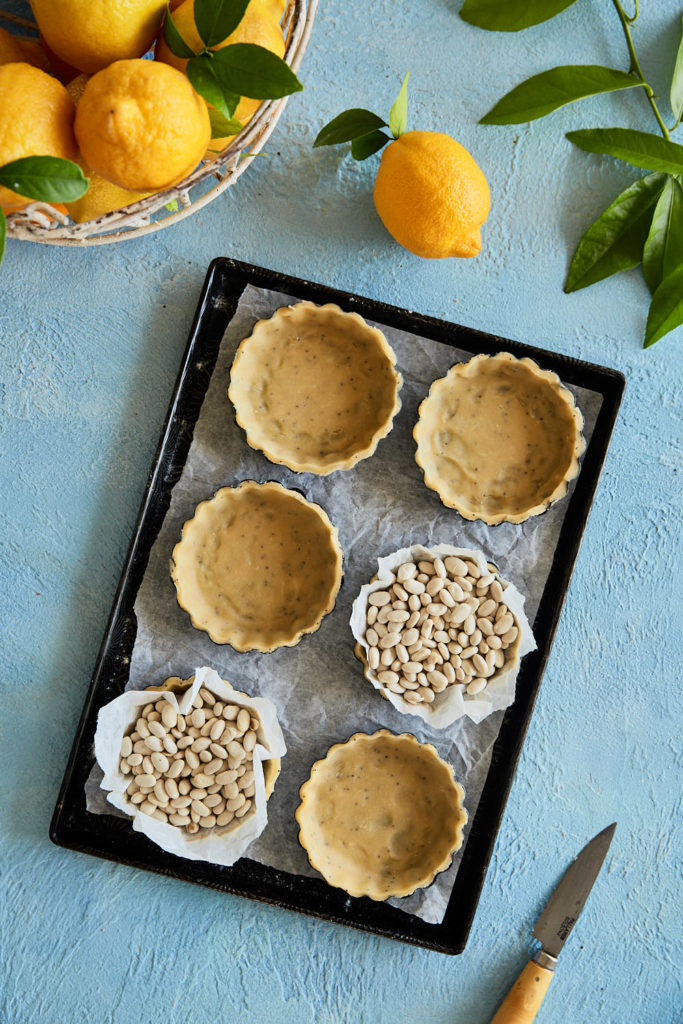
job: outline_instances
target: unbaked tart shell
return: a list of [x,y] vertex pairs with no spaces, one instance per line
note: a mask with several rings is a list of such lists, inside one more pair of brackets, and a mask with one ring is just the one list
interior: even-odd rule
[[237,422],[245,431],[250,446],[263,452],[271,461],[296,471],[325,475],[337,470],[346,470],[373,454],[380,440],[388,435],[400,406],[399,392],[403,381],[395,367],[396,357],[381,331],[368,325],[358,314],[345,312],[332,303],[321,306],[306,301],[276,310],[271,318],[257,322],[250,336],[240,343],[232,365],[229,395],[235,409]]
[[321,507],[275,482],[261,484],[247,480],[235,488],[226,487],[198,506],[193,517],[183,525],[182,538],[173,550],[171,572],[179,605],[189,613],[194,627],[206,631],[216,644],[229,644],[237,651],[257,650],[266,653],[283,646],[295,646],[304,634],[317,631],[324,616],[333,609],[342,578],[342,553],[336,530]]
[[[271,797],[275,784],[281,772],[281,760],[278,756],[262,761],[266,799]],[[145,688],[146,691],[157,692],[169,691],[180,695],[192,686],[194,675],[184,680],[179,677],[169,677],[161,685],[152,685]],[[234,691],[234,688],[228,680],[222,679],[224,684]],[[235,690],[237,696],[250,697],[248,694]]]
[[579,472],[579,458],[585,449],[582,415],[571,393],[553,372],[541,369],[532,359],[503,352],[493,356],[478,355],[466,363],[453,365],[446,376],[434,382],[419,409],[419,417],[413,432],[417,444],[416,461],[423,471],[426,485],[437,492],[445,506],[456,509],[464,518],[494,525],[504,522],[519,523],[542,512],[565,495],[569,483]]
[[300,828],[299,838],[313,868],[321,873],[327,882],[355,897],[366,896],[379,901],[392,897],[404,897],[431,883],[438,873],[448,868],[463,839],[463,830],[467,820],[462,786],[454,780],[453,767],[441,759],[433,745],[419,743],[414,736],[381,730],[373,734],[355,733],[347,742],[332,746],[325,757],[314,764],[309,779],[300,789],[301,802],[295,814]]

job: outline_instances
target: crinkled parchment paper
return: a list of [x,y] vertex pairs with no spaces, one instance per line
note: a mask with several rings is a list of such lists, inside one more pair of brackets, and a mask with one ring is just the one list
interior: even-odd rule
[[[323,757],[331,745],[345,740],[356,731],[372,732],[385,727],[397,733],[408,732],[431,744],[454,766],[456,777],[465,787],[469,822],[473,820],[503,715],[498,710],[477,724],[464,717],[446,730],[434,730],[414,716],[401,714],[371,687],[353,653],[354,641],[349,625],[352,604],[360,589],[377,571],[377,557],[418,542],[427,546],[443,543],[481,550],[526,597],[525,613],[533,623],[568,503],[564,498],[544,514],[521,525],[504,524],[494,527],[462,519],[457,513],[442,506],[436,493],[426,488],[415,460],[412,433],[419,405],[435,379],[444,375],[453,363],[469,359],[473,354],[377,324],[393,347],[404,379],[401,409],[390,435],[380,443],[375,454],[349,471],[322,478],[276,466],[248,446],[227,397],[230,366],[239,341],[250,334],[256,320],[270,316],[279,306],[293,303],[291,297],[248,287],[228,328],[200,414],[189,455],[149,561],[135,606],[139,629],[131,662],[129,687],[139,689],[172,676],[189,677],[196,665],[209,664],[241,691],[269,698],[275,704],[288,748],[282,772],[268,805],[268,827],[249,849],[248,857],[282,870],[314,876],[300,843],[294,815],[300,786],[307,780],[313,762]],[[221,487],[247,479],[276,480],[322,505],[337,528],[344,553],[344,579],[335,610],[325,618],[319,631],[305,637],[295,648],[283,648],[271,654],[241,653],[213,644],[205,633],[195,630],[177,604],[169,570],[169,555],[197,504]],[[461,859],[457,853],[451,867],[428,888],[394,903],[429,922],[441,921]],[[584,437],[590,439],[602,398],[594,392],[572,388],[585,419]],[[112,813],[94,772],[88,787],[88,808],[95,812]]]
[[[465,716],[478,724],[495,711],[507,708],[514,702],[516,681],[521,664],[520,658],[537,648],[524,608],[524,597],[511,582],[500,579],[505,584],[504,595],[505,603],[514,616],[521,635],[518,641],[518,656],[493,675],[484,690],[476,696],[467,696],[461,686],[449,686],[435,697],[434,703],[410,704],[401,696],[383,688],[372,671],[367,669],[373,687],[382,692],[395,708],[404,714],[417,716],[433,728],[446,729]],[[363,586],[353,604],[350,624],[354,637],[362,646],[367,657],[368,647],[365,638],[368,597],[374,591],[385,589],[388,580],[393,580],[393,573],[403,562],[452,556],[469,559],[479,566],[482,576],[488,573],[487,559],[479,551],[440,544],[428,549],[421,545],[414,545],[378,559],[377,579]]]
[[[191,687],[177,697],[175,693],[144,693],[137,690],[128,690],[102,708],[99,714],[94,742],[96,759],[104,774],[100,787],[107,792],[107,800],[115,807],[133,817],[132,826],[135,831],[140,831],[164,850],[189,859],[206,861],[225,866],[233,865],[264,830],[267,822],[266,796],[262,762],[271,758],[284,756],[286,750],[274,705],[265,698],[252,698],[226,685],[214,670],[203,666],[195,670]],[[139,716],[139,709],[163,696],[178,713],[188,715],[194,698],[202,686],[225,702],[247,708],[257,715],[260,722],[253,754],[254,786],[254,812],[234,821],[230,826],[205,831],[194,835],[144,814],[126,798],[125,793],[130,778],[119,771],[121,741],[128,728]]]

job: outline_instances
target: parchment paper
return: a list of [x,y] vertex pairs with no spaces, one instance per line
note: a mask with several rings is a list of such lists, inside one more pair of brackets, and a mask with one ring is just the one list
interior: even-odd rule
[[273,703],[263,698],[252,698],[226,685],[212,668],[204,666],[194,670],[194,679],[190,688],[178,698],[174,692],[163,693],[165,698],[178,713],[187,715],[200,688],[204,687],[223,701],[246,708],[256,713],[260,721],[252,762],[255,788],[253,812],[233,821],[229,826],[200,832],[195,835],[143,813],[124,795],[131,776],[124,776],[119,769],[121,741],[131,723],[139,716],[139,710],[152,701],[157,701],[162,694],[128,690],[102,708],[99,714],[94,742],[96,760],[105,774],[100,784],[112,805],[132,817],[132,829],[141,832],[166,851],[189,859],[206,861],[225,866],[234,864],[266,827],[267,815],[263,760],[285,756],[286,750]]
[[[211,665],[240,691],[269,698],[275,704],[287,747],[283,770],[268,805],[268,827],[249,849],[248,857],[279,869],[303,875],[316,875],[299,844],[295,816],[299,788],[308,777],[312,763],[356,731],[372,732],[380,728],[413,733],[419,740],[434,744],[442,757],[453,764],[456,777],[464,785],[469,822],[473,820],[504,712],[497,711],[477,725],[464,717],[447,730],[435,731],[414,716],[402,715],[372,689],[353,653],[354,642],[349,625],[352,601],[376,571],[378,557],[417,542],[429,546],[442,543],[482,550],[526,597],[526,612],[532,625],[568,504],[565,498],[544,514],[521,525],[504,524],[494,527],[465,520],[441,504],[436,493],[426,488],[415,460],[412,433],[418,407],[432,383],[456,362],[469,359],[472,353],[377,324],[394,349],[403,378],[402,407],[390,435],[380,443],[376,454],[349,471],[318,478],[274,465],[248,446],[227,397],[231,362],[239,342],[250,334],[255,322],[293,301],[289,296],[248,286],[225,334],[182,475],[174,489],[170,506],[151,554],[135,607],[139,629],[131,661],[129,687],[138,689],[174,675],[188,677],[197,665]],[[323,507],[337,528],[344,553],[344,581],[334,611],[325,618],[319,631],[304,637],[297,646],[262,655],[214,645],[206,634],[192,628],[187,614],[178,607],[168,563],[184,522],[191,517],[197,504],[222,486],[235,485],[244,479],[275,480],[300,491]],[[432,924],[442,920],[463,851],[430,887],[394,904]],[[602,398],[597,393],[572,388],[585,419],[584,435],[589,441]],[[94,771],[87,787],[89,811],[111,814]]]
[[[494,712],[509,707],[514,701],[516,682],[522,658],[537,647],[524,610],[524,597],[511,581],[501,579],[504,589],[504,602],[513,615],[520,634],[517,656],[501,669],[494,673],[483,691],[475,696],[468,696],[460,686],[449,686],[435,697],[433,703],[409,704],[403,697],[384,688],[373,671],[367,668],[365,673],[376,690],[381,691],[392,705],[401,713],[416,716],[435,729],[446,729],[465,716],[477,724]],[[482,575],[488,574],[487,560],[481,552],[466,548],[457,548],[452,545],[440,544],[427,549],[421,545],[414,545],[378,559],[377,579],[363,586],[353,604],[350,624],[354,637],[362,646],[367,658],[368,648],[365,638],[368,597],[374,591],[386,589],[387,580],[393,580],[393,573],[403,562],[452,556],[469,559],[479,566]]]

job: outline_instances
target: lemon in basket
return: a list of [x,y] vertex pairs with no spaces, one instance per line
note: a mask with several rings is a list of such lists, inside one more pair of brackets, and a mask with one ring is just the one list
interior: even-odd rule
[[[283,58],[285,51],[285,42],[279,22],[283,11],[283,3],[279,0],[250,0],[243,19],[233,33],[212,49],[218,50],[235,43],[247,43],[259,45]],[[194,0],[184,0],[173,13],[174,24],[188,46],[196,52],[205,49],[194,20]],[[188,61],[174,55],[160,34],[155,51],[156,59],[184,71]],[[235,111],[235,118],[244,125],[249,121],[262,101],[257,99],[242,97]],[[207,156],[220,151],[230,141],[230,137],[212,139]]]
[[30,64],[45,71],[49,71],[49,64],[45,53],[37,41],[23,37],[17,37],[0,27],[0,65],[20,62]]
[[[63,85],[45,72],[29,64],[20,62],[0,65],[0,165],[28,156],[45,155],[75,160],[78,152],[73,132],[74,105]],[[31,200],[0,185],[0,205],[5,212],[17,211]]]
[[86,84],[76,112],[75,133],[84,160],[95,173],[124,189],[140,192],[157,191],[179,182],[198,165],[206,149],[211,133],[207,104],[194,90],[185,76],[174,68],[162,63],[139,59],[118,61],[94,75]]
[[94,3],[90,0],[31,0],[31,6],[42,37],[59,58],[80,71],[95,72],[120,59],[140,57],[149,49],[159,29],[165,7],[165,0],[112,0]]
[[[68,213],[76,223],[82,223],[127,206],[145,197],[148,193],[136,192],[124,189],[108,181],[94,172],[80,156],[78,162],[89,181],[88,191],[80,198],[67,204]],[[67,84],[66,88],[73,102],[78,105],[90,76],[86,74],[81,74]]]

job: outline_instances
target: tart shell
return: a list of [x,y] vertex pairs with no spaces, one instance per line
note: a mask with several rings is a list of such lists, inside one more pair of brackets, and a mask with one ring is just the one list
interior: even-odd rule
[[419,417],[413,432],[417,444],[416,461],[423,471],[426,486],[438,493],[444,505],[457,510],[464,518],[496,525],[503,522],[520,523],[541,513],[566,494],[569,482],[579,473],[579,458],[584,451],[583,418],[570,392],[555,373],[540,368],[533,360],[503,352],[493,356],[477,355],[466,363],[454,365],[445,376],[434,382],[419,409]]
[[358,314],[345,312],[336,304],[319,305],[306,301],[278,309],[270,319],[258,321],[249,337],[240,343],[232,365],[229,397],[234,406],[238,425],[245,430],[249,446],[263,452],[271,461],[296,471],[325,475],[337,470],[346,470],[373,454],[380,440],[389,434],[400,405],[401,375],[395,370],[396,357],[382,332],[366,323]]
[[182,538],[173,551],[171,568],[178,604],[189,613],[194,627],[206,631],[216,644],[229,644],[237,651],[257,650],[266,653],[282,646],[295,646],[304,634],[318,630],[324,616],[333,609],[342,578],[342,554],[337,531],[322,508],[276,482],[261,484],[247,480],[235,488],[224,488],[198,506],[193,517],[183,525]]
[[381,730],[373,734],[356,733],[346,742],[332,746],[325,757],[314,764],[309,779],[300,789],[301,802],[296,812],[300,841],[313,868],[321,873],[327,882],[355,897],[368,896],[377,901],[406,896],[427,885],[451,864],[453,855],[461,846],[467,817],[462,786],[454,778],[453,767],[441,759],[433,745],[419,743],[414,736]]

